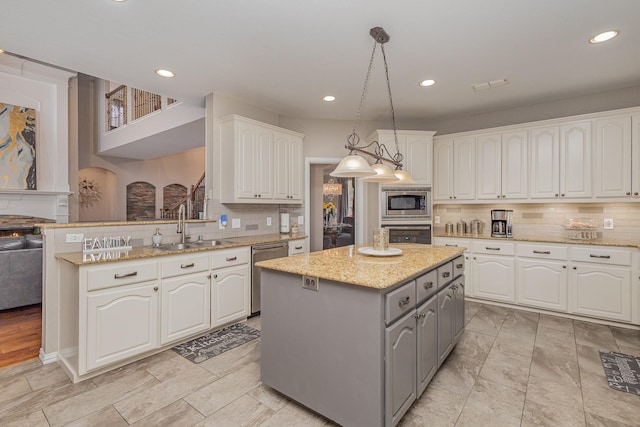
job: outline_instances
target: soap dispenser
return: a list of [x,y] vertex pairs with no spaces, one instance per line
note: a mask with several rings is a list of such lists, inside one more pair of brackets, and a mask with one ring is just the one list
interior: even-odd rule
[[153,245],[156,246],[160,246],[160,245],[162,241],[162,235],[159,231],[159,228],[156,228],[155,234],[152,235]]

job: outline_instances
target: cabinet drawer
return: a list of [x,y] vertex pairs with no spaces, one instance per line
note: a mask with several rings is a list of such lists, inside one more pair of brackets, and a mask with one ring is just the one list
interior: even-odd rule
[[471,242],[471,251],[476,254],[482,254],[505,255],[515,255],[515,247],[514,243],[509,242],[493,241],[480,241],[478,242]]
[[247,263],[249,262],[250,254],[250,247],[242,247],[244,248],[230,249],[219,250],[211,252],[211,268],[215,269]]
[[161,265],[162,277],[164,278],[187,274],[205,271],[209,269],[209,254],[193,254],[191,255],[182,255],[174,256],[161,260]]
[[385,297],[385,320],[387,324],[390,324],[391,322],[410,310],[415,308],[416,302],[416,281],[414,280],[393,291],[389,292]]
[[146,261],[119,262],[103,266],[90,267],[87,271],[87,288],[89,291],[107,288],[134,283],[154,280],[158,278],[158,261],[154,260]]
[[576,247],[571,249],[571,260],[583,262],[608,264],[619,265],[624,265],[626,266],[631,265],[631,252],[628,250],[603,248],[594,246],[595,247]]
[[434,269],[416,279],[417,302],[419,303],[426,299],[437,291],[438,287],[438,276],[437,269]]
[[460,256],[452,261],[453,269],[453,276],[454,278],[464,274],[465,263],[464,260],[464,256]]
[[306,241],[304,240],[292,240],[294,241],[289,241],[289,247],[288,254],[289,256],[304,253],[306,252],[305,247],[306,249]]
[[568,247],[533,244],[518,244],[516,250],[517,256],[522,257],[559,260],[566,261],[568,258]]
[[465,247],[467,252],[470,249],[471,245],[469,240],[454,238],[445,238],[438,237],[434,238],[434,245],[446,246],[457,247]]
[[451,261],[437,268],[438,284],[439,289],[446,285],[448,283],[454,278],[453,271],[453,264]]

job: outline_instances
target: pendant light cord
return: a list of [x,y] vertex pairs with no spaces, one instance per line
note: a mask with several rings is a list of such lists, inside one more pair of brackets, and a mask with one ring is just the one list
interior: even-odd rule
[[396,147],[396,153],[394,157],[393,157],[396,162],[402,163],[403,157],[399,150],[399,144],[397,136],[397,131],[395,117],[395,112],[392,97],[390,81],[387,62],[385,53],[384,44],[381,44],[381,48],[382,52],[385,71],[386,80],[387,84],[390,103],[391,112],[392,120],[392,125],[394,134],[394,138]]
[[357,145],[359,141],[359,138],[356,131],[359,123],[361,112],[363,106],[366,93],[372,69],[375,56],[376,49],[378,42],[374,41],[373,49],[371,55],[367,73],[365,78],[364,85],[358,109],[354,126],[352,133],[348,138],[350,145]]

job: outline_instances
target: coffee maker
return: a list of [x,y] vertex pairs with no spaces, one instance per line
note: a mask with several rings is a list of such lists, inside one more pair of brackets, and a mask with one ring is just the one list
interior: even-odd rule
[[512,222],[513,210],[496,209],[498,210],[491,210],[491,236],[505,238],[512,237]]

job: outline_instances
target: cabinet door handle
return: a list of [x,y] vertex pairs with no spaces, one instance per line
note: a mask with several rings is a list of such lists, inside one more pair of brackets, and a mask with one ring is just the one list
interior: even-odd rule
[[634,194],[636,197],[639,193],[638,192],[634,192]]
[[233,256],[235,257],[228,257],[227,256],[226,261],[233,261],[237,260],[237,256]]
[[410,300],[410,296],[406,295],[408,296],[405,296],[401,299],[399,301],[399,306],[401,307],[405,305],[409,304]]
[[458,269],[463,268],[463,264],[461,262],[460,264],[456,264],[455,267],[456,268]]
[[207,277],[207,279],[211,279],[212,277],[212,276],[210,273]]
[[536,254],[541,254],[550,255],[551,252],[549,251],[541,251],[533,250],[533,253]]
[[120,279],[124,278],[137,276],[137,271],[133,272],[124,274],[116,274],[114,275],[114,279]]
[[300,250],[304,247],[300,246],[297,246],[296,245],[295,250]]
[[485,247],[486,250],[499,251],[500,251],[501,248],[497,247]]
[[158,287],[156,286],[152,289],[157,292],[158,291]]
[[567,269],[565,268],[568,266],[564,265],[562,267],[563,269]]
[[431,280],[430,282],[426,282],[424,285],[425,290],[426,289],[430,289],[433,288],[433,283]]
[[219,277],[217,276],[219,275],[215,274],[213,275],[214,279],[217,279]]
[[605,259],[609,259],[612,257],[609,255],[600,255],[590,254],[591,259],[592,258]]
[[627,196],[631,195],[631,192],[627,192],[626,194]]
[[443,271],[442,276],[446,278],[450,276],[451,273],[449,272],[444,272]]
[[181,268],[183,269],[187,268],[191,268],[195,266],[194,262],[189,264],[181,264]]
[[416,319],[420,319],[422,316],[422,314],[416,313],[414,313],[413,317]]

